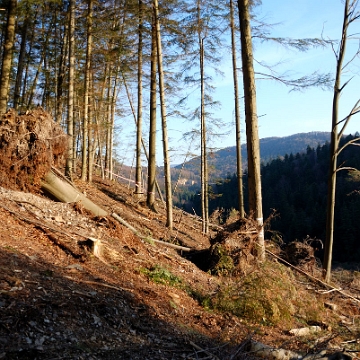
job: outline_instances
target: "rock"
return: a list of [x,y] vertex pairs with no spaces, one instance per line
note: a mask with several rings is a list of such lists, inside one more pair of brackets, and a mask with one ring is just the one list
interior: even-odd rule
[[296,336],[305,336],[309,335],[313,333],[319,332],[321,331],[321,327],[319,326],[312,326],[308,327],[305,327],[301,328],[293,329],[289,331],[290,334]]

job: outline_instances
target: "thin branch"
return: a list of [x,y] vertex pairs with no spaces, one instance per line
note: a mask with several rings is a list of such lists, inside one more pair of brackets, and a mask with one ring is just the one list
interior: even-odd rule
[[360,108],[359,103],[360,105],[360,98],[355,104],[352,109],[348,116],[340,122],[345,121],[345,122],[341,130],[338,135],[338,139],[340,139],[342,136],[344,132],[346,127],[351,119],[353,115],[355,115],[360,112]]
[[269,79],[275,80],[287,86],[291,86],[292,87],[290,91],[299,91],[311,87],[320,87],[324,89],[329,89],[333,80],[330,74],[319,74],[315,72],[309,76],[304,76],[297,79],[286,79],[285,77],[269,74],[258,72],[255,74],[261,75]]
[[338,148],[337,155],[339,155],[347,146],[351,145],[360,146],[359,140],[360,142],[360,137],[356,137],[358,138],[355,138],[351,140],[350,140],[339,149]]
[[341,167],[337,169],[336,168],[336,172],[338,172],[342,170],[354,171],[358,171],[358,169],[351,167]]

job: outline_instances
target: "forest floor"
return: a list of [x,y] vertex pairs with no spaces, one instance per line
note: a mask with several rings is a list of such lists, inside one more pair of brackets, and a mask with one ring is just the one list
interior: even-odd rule
[[[263,316],[263,321],[253,321],[247,312],[239,316],[228,307],[224,312],[200,300],[215,296],[225,284],[234,284],[245,280],[234,277],[215,276],[201,270],[180,251],[138,236],[109,216],[100,218],[92,216],[78,204],[63,204],[49,199],[40,192],[34,194],[0,188],[0,359],[250,359],[257,355],[247,350],[246,343],[253,340],[278,348],[290,349],[304,355],[325,350],[332,352],[345,350],[354,359],[360,359],[360,271],[339,269],[334,272],[334,287],[341,288],[341,292],[327,288],[298,272],[284,266],[280,264],[269,256],[267,262],[277,266],[269,270],[282,282],[283,272],[291,273],[292,285],[296,294],[292,298],[295,308],[288,318],[269,323]],[[92,185],[75,180],[76,186],[90,199],[110,214],[115,213],[145,236],[199,250],[209,248],[210,239],[201,233],[201,224],[197,217],[174,210],[174,230],[170,233],[166,225],[164,205],[158,204],[158,213],[150,212],[142,201],[134,197],[131,189],[119,183],[96,178]],[[290,329],[318,325],[321,331],[305,336],[291,335]],[[308,299],[308,310],[296,308],[299,298]],[[101,240],[98,252],[91,252],[91,238]],[[260,266],[248,272],[261,274]],[[310,308],[321,311],[309,317]],[[319,269],[312,269],[312,275],[319,276]],[[232,294],[227,301],[241,297],[240,292],[237,297]]]

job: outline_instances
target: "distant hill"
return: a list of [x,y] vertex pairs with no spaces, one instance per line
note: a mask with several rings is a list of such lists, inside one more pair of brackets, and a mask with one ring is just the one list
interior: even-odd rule
[[[261,161],[265,164],[274,159],[287,155],[305,152],[308,146],[314,148],[325,143],[330,140],[330,132],[310,132],[308,133],[301,133],[283,137],[271,137],[260,139],[260,147]],[[210,154],[209,159],[210,177],[211,179],[222,178],[236,173],[236,147],[232,146],[217,151]],[[181,168],[193,174],[193,178],[200,176],[200,157],[197,157],[183,164],[175,166],[173,169],[180,170]],[[247,155],[246,144],[242,144],[242,154],[243,168],[247,168]],[[176,174],[178,171],[174,171]]]

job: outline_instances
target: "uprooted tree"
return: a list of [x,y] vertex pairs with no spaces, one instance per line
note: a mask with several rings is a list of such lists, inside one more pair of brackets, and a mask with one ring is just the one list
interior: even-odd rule
[[63,162],[63,155],[66,149],[67,142],[67,138],[59,124],[55,123],[52,119],[50,115],[41,108],[38,108],[20,115],[15,110],[11,109],[3,115],[0,120],[0,186],[6,187],[11,189],[25,191],[33,191],[37,189],[41,186],[41,181],[50,170],[52,166],[60,166]]

